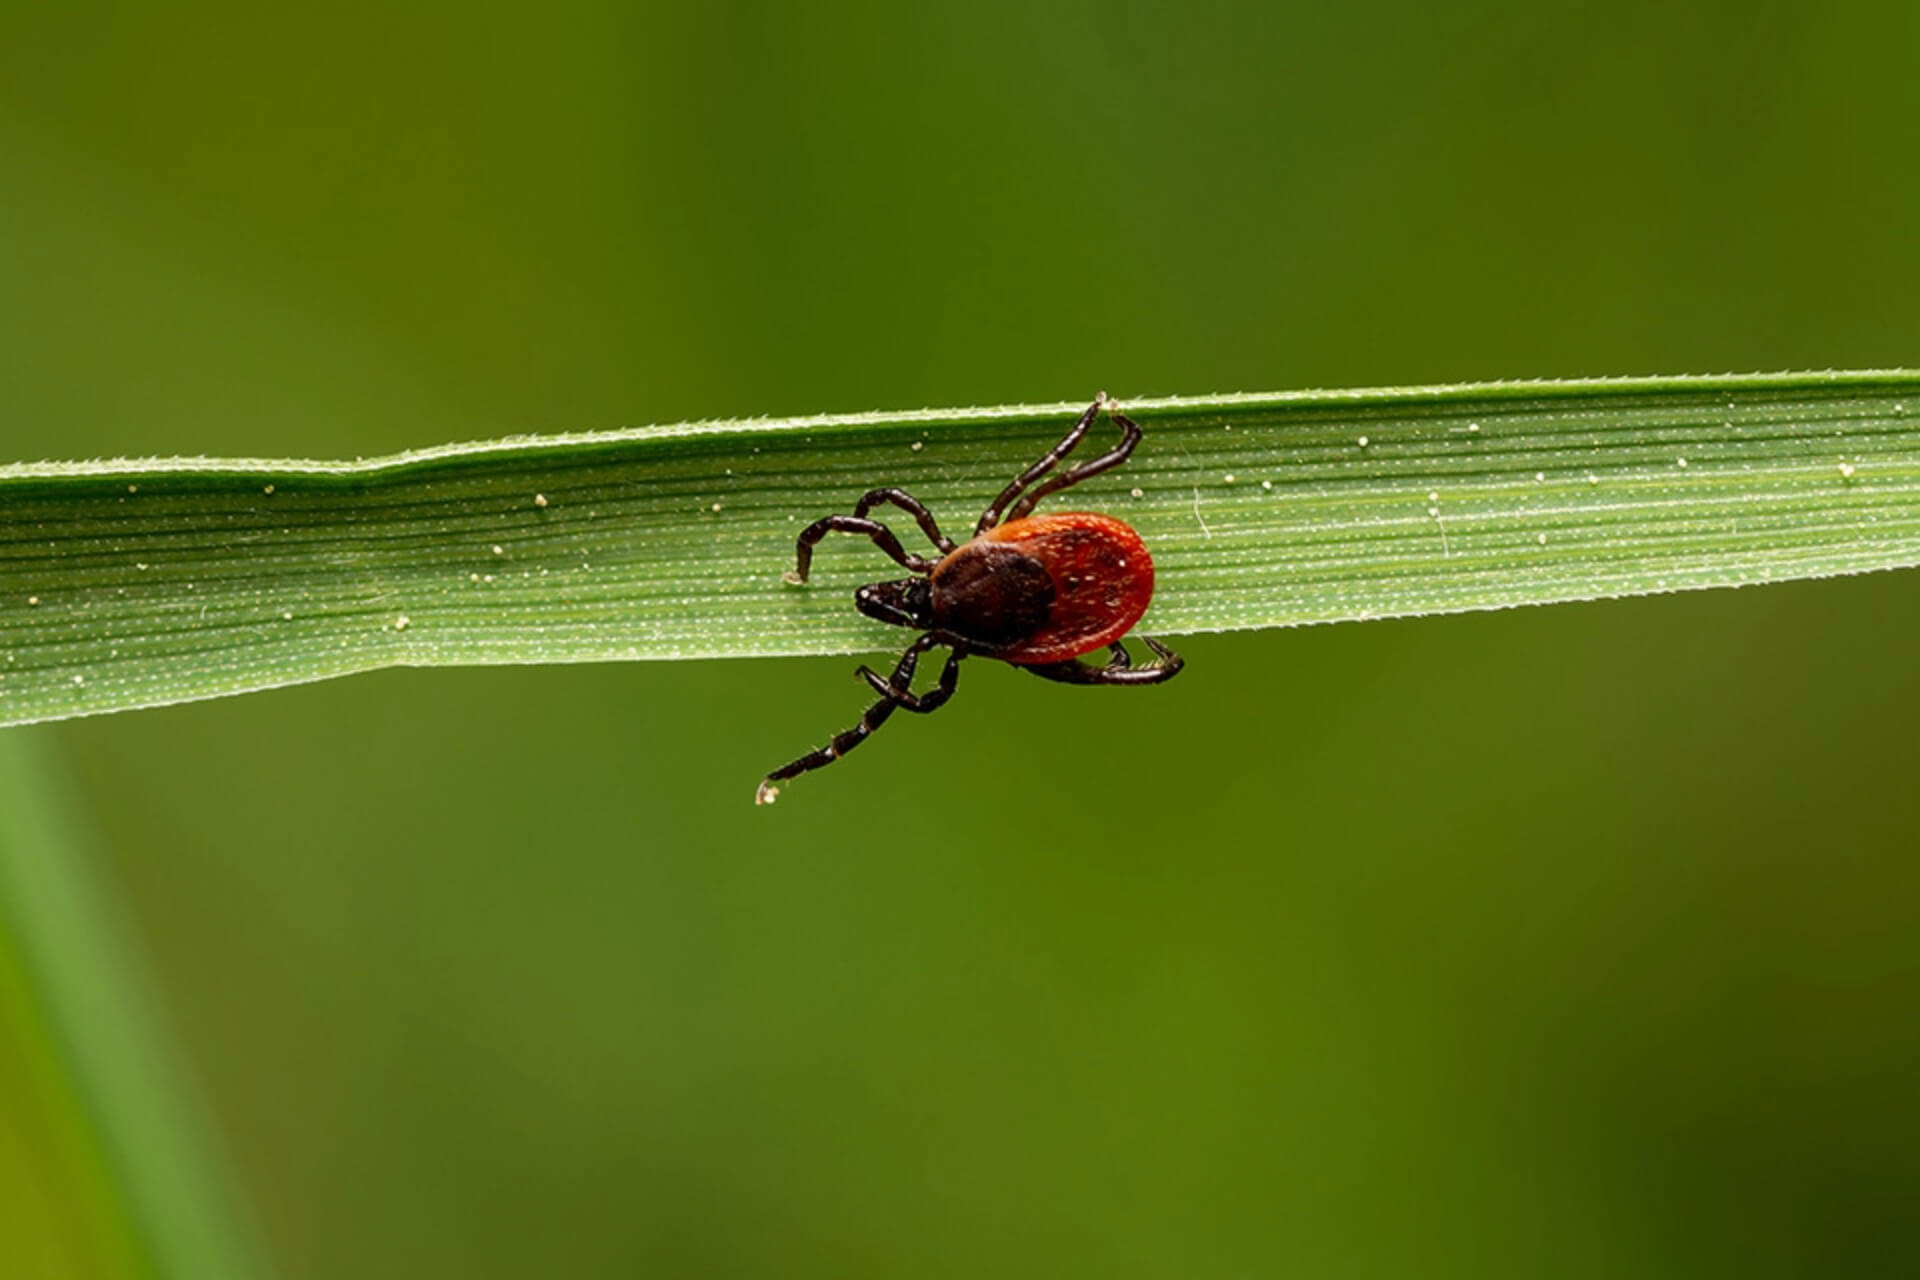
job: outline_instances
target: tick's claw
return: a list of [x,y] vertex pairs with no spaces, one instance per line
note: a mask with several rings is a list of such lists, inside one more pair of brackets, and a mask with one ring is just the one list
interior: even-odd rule
[[781,575],[783,583],[796,586],[805,585],[807,581],[807,577],[796,570],[789,569]]
[[777,799],[780,789],[772,785],[770,781],[763,781],[757,788],[755,799],[756,806],[773,804]]

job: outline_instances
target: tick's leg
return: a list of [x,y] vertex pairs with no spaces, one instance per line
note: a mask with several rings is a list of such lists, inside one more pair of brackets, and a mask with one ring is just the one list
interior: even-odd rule
[[[919,655],[936,642],[931,635],[919,637],[905,652],[895,670],[887,696],[869,708],[858,724],[834,737],[828,746],[809,753],[767,775],[756,791],[756,805],[773,803],[780,789],[774,784],[829,765],[858,746],[890,717],[896,707],[902,704],[892,691],[910,685]],[[950,696],[955,654],[942,678],[946,696]],[[938,696],[944,702],[941,689],[936,689],[919,701],[923,703]]]
[[1105,666],[1095,666],[1076,660],[1047,664],[1030,665],[1022,664],[1024,669],[1042,678],[1064,683],[1087,685],[1140,685],[1161,683],[1174,677],[1183,668],[1184,660],[1176,653],[1152,638],[1141,635],[1140,639],[1156,654],[1154,662],[1135,668],[1117,643],[1110,648],[1118,651]]
[[906,551],[895,534],[886,526],[863,516],[831,515],[818,520],[801,532],[797,540],[795,569],[784,575],[789,583],[805,583],[809,578],[813,547],[832,531],[855,533],[868,537],[883,551],[896,561],[915,573],[927,574],[937,562]]
[[927,713],[937,709],[951,697],[957,684],[959,664],[965,654],[964,650],[955,648],[949,655],[935,688],[922,695],[914,695],[911,691],[912,672],[910,660],[918,657],[912,649],[903,659],[902,667],[909,668],[903,678],[901,669],[897,668],[891,683],[867,666],[860,667],[857,672],[876,692],[898,704],[902,709],[918,713]]
[[1080,416],[1059,443],[1015,478],[996,498],[979,520],[975,533],[976,537],[998,523],[1002,512],[1017,498],[1026,487],[1066,457],[1084,438],[1107,400],[1103,391],[1092,405]]
[[899,488],[887,487],[872,490],[865,494],[856,505],[853,513],[855,517],[866,517],[872,508],[883,503],[890,503],[906,511],[913,516],[921,529],[943,553],[952,553],[957,545],[941,533],[931,512],[916,498]]
[[1112,413],[1111,419],[1123,432],[1122,441],[1107,453],[1079,464],[1051,478],[1021,498],[1007,513],[1008,519],[1020,519],[1031,513],[1040,500],[1118,465],[1128,457],[1142,438],[1140,426],[1120,413]]

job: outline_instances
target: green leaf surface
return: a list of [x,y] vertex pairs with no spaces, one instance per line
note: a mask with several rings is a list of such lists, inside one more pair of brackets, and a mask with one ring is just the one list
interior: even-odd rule
[[[841,538],[822,547],[809,588],[783,584],[798,529],[881,483],[915,490],[958,538],[1012,474],[1057,440],[1082,403],[697,424],[459,445],[364,461],[175,460],[0,465],[0,723],[21,723],[242,692],[388,666],[830,654],[889,648],[902,637],[852,611],[849,589],[899,572],[863,540]],[[1160,580],[1148,630],[1176,634],[1471,610],[1862,572],[1920,564],[1920,374],[1900,371],[1469,385],[1127,401],[1147,437],[1129,464],[1049,501],[1047,509],[1100,508],[1134,523],[1153,549]]]

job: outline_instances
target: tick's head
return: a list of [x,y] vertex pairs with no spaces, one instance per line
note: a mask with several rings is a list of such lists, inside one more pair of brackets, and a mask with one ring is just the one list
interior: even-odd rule
[[927,579],[917,577],[865,585],[857,589],[854,598],[859,611],[870,618],[894,625],[924,630],[932,626],[931,585]]

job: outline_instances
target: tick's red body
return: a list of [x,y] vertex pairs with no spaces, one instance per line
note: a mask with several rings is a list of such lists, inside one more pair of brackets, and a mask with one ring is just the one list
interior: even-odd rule
[[[934,623],[964,636],[979,636],[976,652],[1020,665],[1046,664],[1068,660],[1101,648],[1127,634],[1145,613],[1151,598],[1155,573],[1145,543],[1130,526],[1105,515],[1078,512],[1025,517],[998,525],[946,556],[932,571]],[[1009,592],[996,588],[1009,577],[1003,550],[1015,551],[1044,570],[1051,589],[1051,603],[1031,629],[1000,637],[979,624],[968,604],[1005,609]],[[1016,589],[1034,595],[1030,587]]]
[[[1080,444],[1107,401],[1103,393],[1051,450],[1014,478],[979,518],[973,539],[959,546],[941,533],[932,513],[908,492],[892,487],[867,491],[849,515],[823,516],[800,533],[789,583],[807,582],[815,544],[834,531],[866,536],[914,577],[864,585],[853,594],[858,611],[878,621],[921,631],[887,678],[863,665],[857,673],[881,696],[856,726],[765,777],[756,794],[756,803],[770,803],[778,793],[777,783],[827,765],[857,746],[899,709],[925,714],[944,704],[955,690],[960,662],[970,654],[1000,659],[1053,682],[1089,685],[1147,685],[1168,681],[1182,669],[1182,658],[1151,637],[1139,637],[1154,656],[1151,662],[1136,667],[1121,641],[1148,609],[1154,585],[1154,566],[1140,535],[1119,520],[1093,513],[1031,514],[1039,500],[1117,466],[1128,457],[1143,435],[1138,425],[1117,412],[1111,416],[1124,435],[1113,450],[1042,480]],[[936,559],[908,552],[893,531],[868,515],[881,504],[906,511],[943,555]],[[920,655],[938,646],[950,650],[936,687],[918,695],[911,689]],[[1080,661],[1081,656],[1105,647],[1110,653],[1103,666]]]

